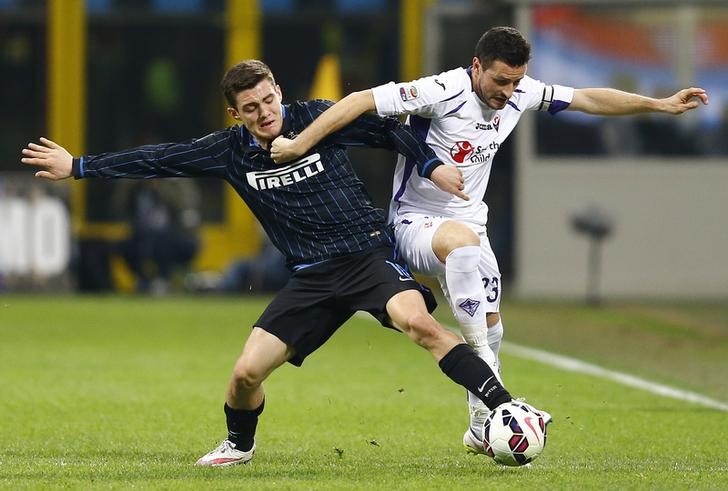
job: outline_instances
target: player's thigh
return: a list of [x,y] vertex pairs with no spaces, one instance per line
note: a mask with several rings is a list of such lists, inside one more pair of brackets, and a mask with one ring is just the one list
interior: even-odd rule
[[366,311],[375,317],[384,327],[395,327],[401,331],[401,325],[394,326],[389,310],[389,305],[392,298],[406,293],[405,298],[411,298],[410,305],[425,314],[434,310],[437,304],[435,299],[430,290],[417,282],[406,265],[396,258],[392,248],[386,247],[365,252],[358,255],[356,265],[352,264],[346,275],[342,276],[338,289],[338,300],[342,308],[347,308],[352,311]]
[[245,374],[250,377],[262,382],[273,371],[291,358],[295,353],[295,349],[285,343],[279,338],[259,327],[254,327],[244,346],[243,351],[236,363],[235,372],[241,374]]
[[437,256],[433,250],[432,241],[437,228],[446,220],[441,217],[433,217],[409,214],[398,218],[395,224],[395,235],[398,254],[401,259],[415,272],[429,276],[437,276],[444,273],[444,264]]
[[355,260],[350,257],[337,258],[295,272],[287,283],[268,306],[255,325],[272,334],[295,351],[288,361],[293,365],[300,366],[306,357],[325,343],[342,324],[351,317],[356,310],[336,300],[339,291],[337,277],[342,269],[347,270],[349,262]]

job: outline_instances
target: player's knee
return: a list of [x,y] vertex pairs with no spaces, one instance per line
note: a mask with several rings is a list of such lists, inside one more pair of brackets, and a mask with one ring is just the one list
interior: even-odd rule
[[472,246],[480,246],[480,237],[467,227],[466,226],[463,231],[456,236],[451,238],[451,247],[453,250],[458,248]]
[[410,336],[418,345],[425,347],[429,347],[433,345],[441,333],[442,327],[428,314],[417,312],[409,316],[408,320],[408,324]]
[[459,272],[468,272],[477,270],[480,260],[481,249],[477,246],[464,246],[453,249],[447,256],[445,260],[446,267],[448,271]]
[[232,381],[238,387],[247,390],[260,386],[262,383],[264,378],[262,370],[259,370],[243,360],[240,360],[235,366],[233,370]]
[[461,248],[475,246],[480,247],[480,237],[469,227],[461,223],[452,221],[448,221],[441,225],[433,237],[432,246],[435,253],[442,262],[445,262],[448,255]]
[[485,315],[487,316],[486,317],[487,327],[492,327],[499,323],[501,319],[499,313],[497,312],[490,312]]

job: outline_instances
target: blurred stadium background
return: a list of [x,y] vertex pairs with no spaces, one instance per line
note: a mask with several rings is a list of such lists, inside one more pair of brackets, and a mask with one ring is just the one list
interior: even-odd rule
[[[710,105],[676,119],[663,115],[603,119],[564,113],[557,118],[528,116],[497,156],[489,192],[491,239],[506,279],[507,294],[528,298],[651,298],[728,299],[728,5],[723,1],[656,1],[286,0],[0,0],[0,291],[134,291],[137,282],[119,246],[133,237],[133,197],[146,190],[126,181],[41,183],[19,163],[21,147],[43,135],[64,145],[75,155],[115,150],[148,143],[191,139],[229,124],[218,85],[226,68],[244,58],[261,58],[273,68],[287,101],[317,97],[336,99],[349,92],[394,80],[405,80],[470,63],[473,47],[480,34],[493,25],[512,24],[522,30],[534,45],[529,74],[546,82],[577,86],[609,86],[659,97],[689,85],[709,90]],[[170,179],[146,189],[166,206],[167,219],[197,238],[192,261],[172,273],[168,290],[185,290],[185,279],[200,273],[221,273],[237,261],[257,257],[265,243],[250,214],[224,182],[193,180],[172,183]],[[355,166],[379,206],[387,207],[394,156],[378,150],[355,151]],[[596,230],[596,237],[575,233],[578,219],[588,222],[578,230]],[[156,265],[142,264],[154,278]]]

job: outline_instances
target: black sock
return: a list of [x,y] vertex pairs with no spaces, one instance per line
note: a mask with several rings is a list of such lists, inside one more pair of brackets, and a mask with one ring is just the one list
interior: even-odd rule
[[237,450],[247,451],[252,448],[259,415],[263,412],[265,400],[257,409],[251,410],[240,410],[232,408],[225,403],[224,408],[227,423],[228,433],[228,440],[235,444]]
[[508,392],[500,383],[487,363],[479,357],[469,345],[463,343],[457,345],[440,360],[439,365],[442,371],[455,382],[463,386],[482,400],[488,408],[492,409],[505,402],[512,400],[511,396]]

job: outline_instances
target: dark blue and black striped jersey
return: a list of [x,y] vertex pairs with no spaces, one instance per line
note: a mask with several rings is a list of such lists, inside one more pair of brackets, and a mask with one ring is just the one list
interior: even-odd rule
[[[281,165],[274,164],[268,151],[262,149],[243,126],[233,126],[187,142],[147,145],[119,152],[90,155],[73,160],[73,175],[77,178],[126,178],[139,179],[163,177],[215,177],[224,179],[231,184],[260,222],[275,246],[286,256],[288,265],[293,269],[350,253],[392,243],[383,210],[373,207],[371,198],[353,170],[345,146],[360,145],[395,150],[417,163],[419,174],[428,177],[436,166],[441,164],[430,148],[407,127],[395,119],[365,114],[346,127],[323,140],[299,160]],[[315,100],[284,105],[283,136],[292,137],[299,133],[333,103],[327,101]]]

